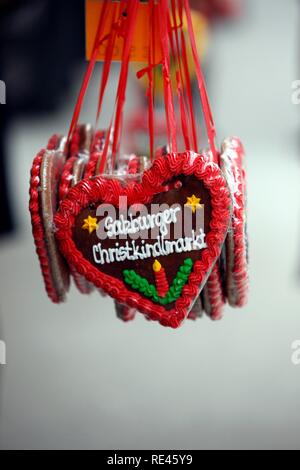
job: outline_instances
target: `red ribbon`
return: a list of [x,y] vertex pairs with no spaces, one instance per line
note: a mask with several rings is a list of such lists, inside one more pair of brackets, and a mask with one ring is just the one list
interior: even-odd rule
[[122,62],[118,87],[116,101],[114,117],[113,115],[106,138],[102,159],[99,168],[99,173],[103,172],[105,168],[111,140],[112,130],[114,128],[113,134],[112,151],[112,169],[114,166],[117,152],[120,139],[121,127],[123,116],[123,110],[125,102],[129,63],[131,49],[135,24],[140,3],[139,0],[131,0],[129,4],[128,3],[127,13],[124,31],[124,46],[122,56]]
[[103,7],[101,14],[95,39],[91,58],[85,75],[83,81],[78,98],[76,103],[75,108],[70,127],[68,135],[68,141],[69,143],[76,128],[81,110],[85,97],[95,66],[97,59],[99,48],[103,40],[101,42],[101,37],[103,33],[104,22],[108,5],[105,1]]
[[188,0],[180,0],[181,2],[183,1],[187,19],[188,28],[192,50],[196,71],[197,79],[203,111],[208,137],[209,142],[214,161],[218,164],[219,158],[215,143],[216,134],[214,122],[210,105],[207,93],[205,82],[201,68],[200,62],[198,54],[197,49],[193,27],[190,8]]
[[[214,161],[218,163],[218,155],[215,144],[215,127],[208,98],[204,79],[198,55],[188,0],[171,0],[171,14],[169,10],[169,0],[160,0],[156,6],[154,0],[149,0],[150,13],[149,17],[150,31],[148,66],[136,74],[139,78],[147,73],[149,80],[147,93],[148,101],[148,113],[150,156],[154,159],[155,121],[154,96],[155,92],[155,76],[152,70],[159,64],[155,64],[155,32],[154,23],[158,22],[162,53],[162,62],[165,109],[169,143],[172,152],[177,152],[177,142],[178,134],[171,77],[171,55],[176,65],[176,88],[181,120],[181,129],[186,149],[192,149],[198,152],[198,142],[196,122],[188,63],[186,39],[183,30],[183,10],[186,15],[190,41],[196,72],[197,80],[209,142]],[[114,166],[117,153],[119,149],[123,119],[123,113],[126,96],[129,62],[134,30],[140,2],[136,0],[121,0],[119,7],[112,19],[111,32],[102,38],[105,24],[108,2],[104,1],[99,21],[91,58],[79,94],[72,119],[68,136],[69,142],[78,123],[79,116],[97,59],[99,48],[104,42],[108,42],[105,54],[105,58],[100,86],[95,129],[97,129],[111,68],[114,47],[117,36],[123,36],[124,43],[119,81],[113,115],[109,126],[101,159],[97,165],[97,172],[102,173],[106,168],[108,154],[111,154],[111,170]],[[177,19],[177,14],[179,18],[179,25]]]

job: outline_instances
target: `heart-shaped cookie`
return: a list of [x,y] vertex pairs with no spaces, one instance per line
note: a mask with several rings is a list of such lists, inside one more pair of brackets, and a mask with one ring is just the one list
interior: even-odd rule
[[31,215],[33,237],[35,241],[36,249],[39,259],[46,290],[50,299],[55,303],[59,303],[64,301],[69,287],[69,269],[58,249],[55,237],[53,231],[53,219],[58,206],[58,188],[66,157],[67,150],[66,139],[60,136],[55,135],[50,139],[47,149],[43,149],[35,158],[31,169],[30,190],[30,200],[29,207]]
[[220,165],[229,186],[233,203],[233,209],[231,225],[224,247],[225,253],[224,253],[226,276],[226,291],[229,304],[233,307],[243,307],[247,302],[249,285],[248,264],[248,244],[247,221],[247,200],[246,175],[244,165],[245,152],[241,141],[236,137],[232,137],[224,140],[220,157]]
[[[86,125],[79,125],[76,129],[70,145],[70,155],[64,166],[64,170],[61,177],[59,188],[59,196],[62,201],[65,198],[69,190],[81,181],[88,161],[91,143],[93,138],[93,128],[88,124]],[[70,265],[70,273],[78,290],[83,294],[89,294],[94,290],[94,286],[89,283],[85,278],[78,274],[74,266]]]
[[[156,160],[151,168],[145,172],[140,183],[130,181],[125,188],[119,180],[100,177],[82,181],[68,193],[55,218],[56,235],[61,251],[71,265],[97,287],[101,288],[122,304],[135,308],[152,320],[159,321],[162,325],[177,328],[187,316],[221,252],[231,219],[231,200],[227,183],[218,166],[205,157],[190,151],[180,154],[170,154]],[[113,212],[114,216],[108,215],[103,209]]]
[[203,302],[205,313],[214,321],[222,319],[225,303],[225,299],[223,286],[223,282],[221,270],[220,259],[215,264],[202,293],[203,295]]
[[188,318],[190,320],[195,321],[200,318],[203,317],[204,312],[203,303],[200,295],[197,299],[189,313]]

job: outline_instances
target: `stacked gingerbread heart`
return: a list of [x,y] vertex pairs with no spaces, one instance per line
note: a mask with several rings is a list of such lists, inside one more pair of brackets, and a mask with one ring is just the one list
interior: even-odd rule
[[[246,184],[243,148],[238,138],[225,139],[220,153],[216,150],[214,125],[196,49],[188,3],[184,0],[171,0],[149,1],[149,29],[158,21],[160,31],[162,60],[155,64],[153,53],[153,34],[149,34],[149,62],[146,72],[149,77],[149,88],[147,92],[149,103],[149,158],[137,155],[123,155],[120,144],[125,96],[133,32],[140,5],[138,0],[129,3],[122,1],[118,4],[119,11],[110,36],[106,38],[108,51],[113,49],[115,37],[119,34],[125,39],[114,115],[105,132],[95,130],[90,126],[76,124],[89,80],[94,67],[99,47],[103,42],[103,22],[105,18],[105,2],[100,18],[93,54],[75,110],[69,134],[66,138],[54,136],[34,160],[31,176],[30,205],[34,238],[48,295],[56,303],[64,301],[72,278],[80,293],[88,294],[95,290],[114,299],[118,317],[125,321],[133,320],[137,311],[162,325],[177,328],[186,318],[195,319],[205,313],[214,320],[221,319],[226,302],[235,307],[242,307],[246,301],[248,288],[246,214]],[[191,50],[194,58],[200,97],[210,148],[204,151],[198,151],[197,124],[191,94],[188,71],[184,66],[185,35],[181,31],[183,14],[188,24]],[[166,118],[166,131],[167,147],[155,149],[155,122],[153,69],[162,65]],[[112,58],[107,54],[100,86],[97,122],[100,114]],[[178,66],[176,87],[172,86],[170,78],[170,57]],[[180,115],[181,129],[176,126],[176,113]]]

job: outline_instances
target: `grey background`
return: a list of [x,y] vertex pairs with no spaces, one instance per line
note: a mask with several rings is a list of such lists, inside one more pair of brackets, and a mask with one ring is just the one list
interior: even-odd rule
[[[115,319],[111,299],[104,300],[95,294],[88,298],[78,295],[73,288],[67,304],[59,307],[51,305],[45,296],[31,237],[28,210],[28,176],[32,159],[52,131],[66,129],[72,103],[59,114],[48,119],[18,121],[10,131],[11,182],[15,196],[14,207],[24,230],[19,236],[5,241],[0,245],[0,338],[7,343],[7,366],[0,366],[0,445],[1,449],[76,448],[110,449],[114,448],[197,449],[226,448],[299,448],[300,424],[300,368],[291,363],[291,342],[300,338],[300,281],[297,276],[300,258],[299,140],[299,106],[291,105],[292,81],[300,78],[298,65],[299,43],[298,28],[299,6],[295,0],[253,0],[246,2],[245,17],[235,25],[217,27],[211,47],[210,90],[220,137],[235,133],[242,138],[247,148],[249,181],[249,226],[251,237],[251,294],[249,304],[243,311],[227,310],[223,321],[215,324],[204,318],[196,323],[188,322],[177,332],[147,322],[140,316],[133,324],[125,325]],[[91,118],[88,105],[82,119]],[[78,86],[74,83],[74,97]]]
[[4,81],[0,80],[0,103],[1,105],[6,103],[6,86]]

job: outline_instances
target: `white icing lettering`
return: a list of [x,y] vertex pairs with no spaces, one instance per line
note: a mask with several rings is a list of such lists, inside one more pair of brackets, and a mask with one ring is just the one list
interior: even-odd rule
[[127,235],[136,234],[140,232],[158,227],[161,235],[165,237],[168,233],[168,225],[177,222],[177,213],[181,211],[181,207],[175,207],[156,214],[144,215],[134,218],[130,213],[130,220],[125,220],[123,213],[118,220],[113,221],[112,217],[107,216],[104,223],[104,227],[107,232],[107,236],[110,238]]
[[198,251],[208,247],[205,241],[206,236],[202,228],[197,234],[193,229],[191,237],[180,238],[173,241],[164,240],[164,236],[158,236],[157,241],[153,244],[147,243],[143,240],[141,245],[137,245],[135,240],[127,241],[125,245],[120,247],[118,242],[114,248],[103,249],[101,242],[93,246],[93,258],[95,263],[102,265],[106,263],[122,262],[126,260],[133,260],[131,261],[141,260],[149,258],[156,258],[162,256],[167,256],[174,253],[178,253]]

